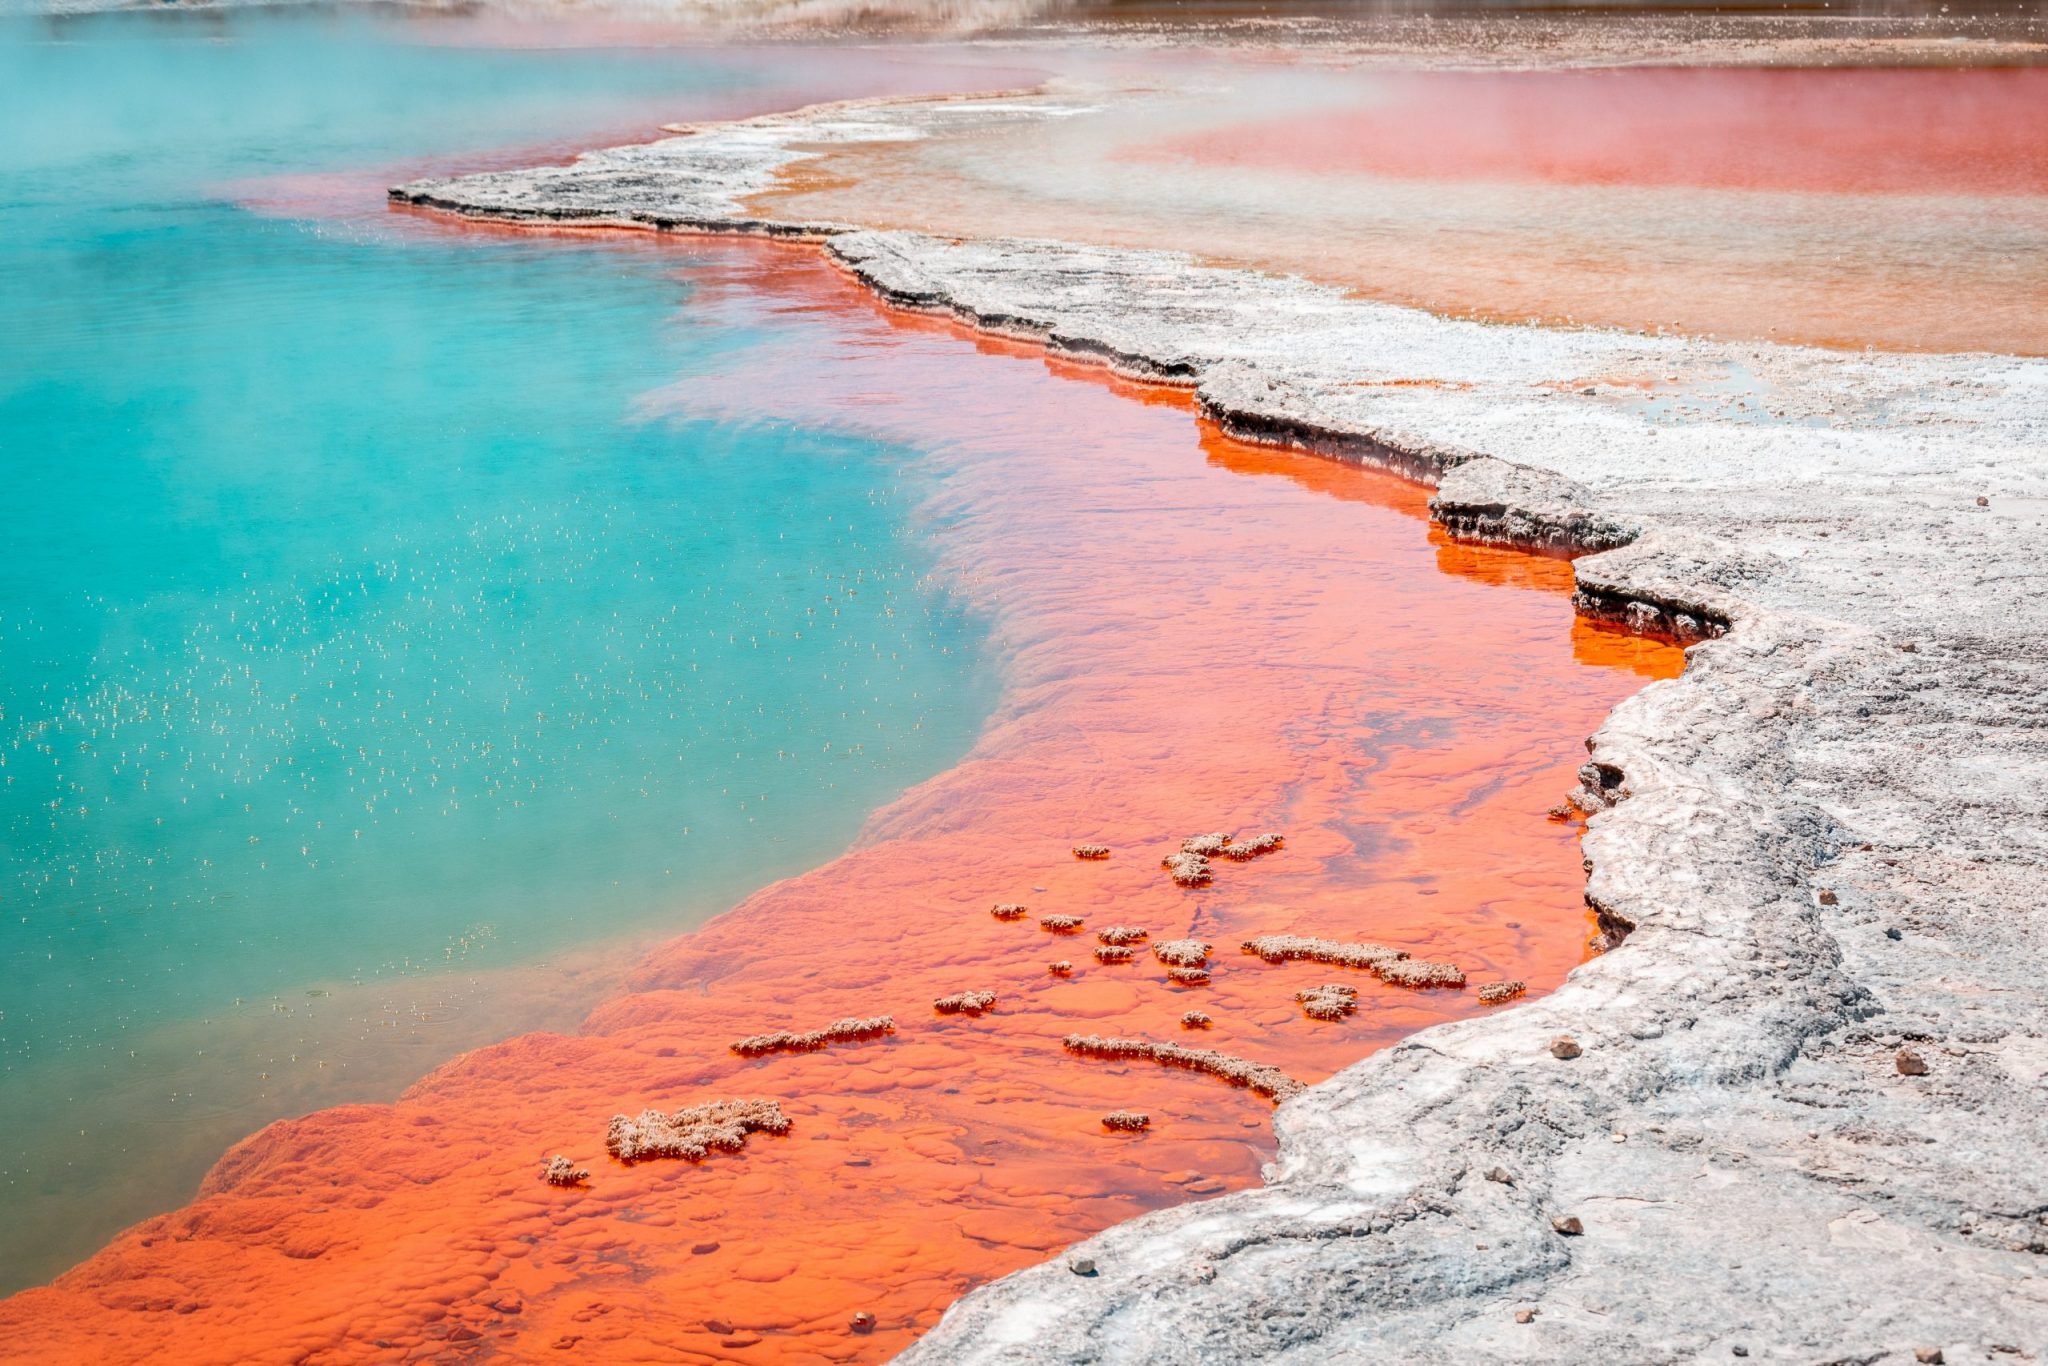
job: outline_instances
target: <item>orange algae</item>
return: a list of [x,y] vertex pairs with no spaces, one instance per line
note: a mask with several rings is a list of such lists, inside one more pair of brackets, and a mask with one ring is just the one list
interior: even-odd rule
[[[1001,707],[966,760],[877,813],[860,843],[832,865],[778,884],[650,956],[577,1035],[527,1034],[456,1059],[388,1106],[350,1105],[274,1125],[229,1152],[187,1208],[140,1224],[59,1281],[0,1304],[9,1349],[40,1361],[374,1361],[433,1358],[879,1361],[895,1354],[965,1290],[1129,1216],[1204,1192],[1252,1185],[1270,1151],[1269,1102],[1206,1073],[1238,1062],[1283,1094],[1416,1029],[1483,1009],[1470,991],[1402,992],[1363,977],[1342,1028],[1306,1019],[1294,995],[1328,983],[1329,965],[1231,954],[1212,962],[1199,1013],[1160,976],[1080,961],[1048,974],[1038,929],[981,913],[1018,895],[1084,921],[1145,924],[1162,943],[1231,944],[1282,933],[1379,943],[1545,991],[1587,953],[1576,832],[1543,816],[1574,780],[1583,736],[1640,680],[1677,672],[1679,652],[1573,621],[1565,563],[1441,541],[1418,519],[1425,492],[1364,471],[1234,444],[1197,426],[1184,397],[1098,381],[1018,347],[889,317],[812,255],[757,245],[702,244],[693,307],[776,325],[727,381],[653,399],[650,410],[834,423],[923,446],[943,482],[932,508],[949,574],[989,619],[1007,684]],[[702,1163],[598,1158],[613,1114],[681,1115],[736,1095],[775,1097],[788,1125]],[[1156,868],[1192,829],[1221,820],[1286,830],[1285,847],[1184,890]],[[899,1024],[853,1047],[735,1055],[734,1038],[889,1016]],[[929,1004],[971,985],[1002,1000],[981,1018],[934,1013]],[[1252,601],[1261,609],[1241,630],[1189,633],[1185,621]],[[592,1170],[586,1184],[555,1188],[534,1172],[560,1153]],[[1099,863],[1072,856],[1075,829],[1135,855]],[[1102,1126],[1118,1110],[1151,1117],[1139,1144]],[[1214,1050],[1163,1044],[1198,1027]]]

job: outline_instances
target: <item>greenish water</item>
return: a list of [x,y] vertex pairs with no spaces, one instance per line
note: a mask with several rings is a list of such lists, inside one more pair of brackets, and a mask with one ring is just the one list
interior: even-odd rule
[[[0,1115],[0,1188],[20,1217],[0,1234],[0,1291],[48,1274],[136,1215],[177,1202],[221,1142],[291,1109],[351,1092],[339,1080],[282,1092],[185,1046],[209,1024],[359,984],[528,965],[579,945],[680,929],[770,878],[830,857],[876,804],[965,751],[991,698],[978,626],[923,580],[930,562],[909,521],[926,487],[914,452],[818,431],[642,418],[637,400],[760,340],[729,316],[693,313],[685,250],[395,230],[354,181],[313,183],[341,212],[308,219],[242,208],[251,179],[372,168],[724,109],[811,76],[697,53],[498,50],[437,41],[390,22],[255,13],[0,25],[0,460],[7,529],[0,557]],[[123,1144],[121,1163],[82,1160],[77,1136],[208,1115],[191,1140]],[[431,1066],[450,1044],[430,1037],[400,1065],[357,1057],[363,1086]],[[520,1021],[519,1002],[497,1001],[493,1022]]]

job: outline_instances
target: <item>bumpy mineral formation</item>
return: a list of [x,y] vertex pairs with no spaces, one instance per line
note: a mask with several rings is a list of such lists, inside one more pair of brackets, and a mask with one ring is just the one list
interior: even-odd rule
[[1162,860],[1162,866],[1168,871],[1176,884],[1186,887],[1206,886],[1214,876],[1207,856],[1193,852],[1184,851],[1169,855]]
[[1462,987],[1466,979],[1462,970],[1452,964],[1409,959],[1404,959],[1378,964],[1372,970],[1389,984],[1411,988]]
[[998,920],[1007,921],[1013,921],[1023,918],[1027,913],[1028,907],[1022,904],[1014,903],[997,903],[991,907],[991,915]]
[[871,1039],[894,1032],[893,1018],[885,1016],[869,1018],[846,1018],[819,1029],[799,1033],[784,1031],[750,1036],[730,1044],[731,1051],[742,1056],[751,1057],[781,1052],[815,1051],[836,1042],[850,1042]]
[[1211,1027],[1212,1019],[1207,1013],[1197,1010],[1189,1010],[1182,1015],[1180,1022],[1185,1029],[1205,1029]]
[[1109,858],[1112,851],[1107,845],[1091,844],[1075,845],[1071,851],[1077,859],[1088,860],[1101,860]]
[[1117,1110],[1103,1116],[1102,1122],[1105,1127],[1114,1130],[1129,1132],[1141,1131],[1149,1127],[1149,1117],[1146,1113],[1124,1110]]
[[636,1117],[618,1114],[610,1122],[606,1139],[606,1150],[626,1164],[664,1156],[699,1162],[714,1151],[739,1152],[751,1132],[783,1134],[791,1127],[776,1101],[752,1099],[715,1101],[681,1109],[669,1115],[649,1108]]
[[1073,965],[1071,961],[1065,960],[1060,960],[1050,963],[1047,969],[1051,975],[1058,977],[1066,977],[1071,975],[1073,971]]
[[993,992],[985,990],[970,990],[938,998],[933,1003],[935,1010],[942,1014],[963,1014],[971,1016],[979,1016],[993,1007],[997,998]]
[[1129,926],[1114,926],[1098,931],[1097,936],[1100,942],[1106,945],[1119,946],[1135,944],[1145,940],[1149,933],[1146,929]]
[[1098,1036],[1068,1035],[1062,1041],[1064,1049],[1080,1056],[1111,1059],[1137,1058],[1208,1073],[1280,1102],[1290,1098],[1305,1089],[1303,1084],[1273,1067],[1209,1050],[1128,1038],[1103,1038]]
[[1214,832],[1189,837],[1183,840],[1180,848],[1182,852],[1206,857],[1218,854],[1231,843],[1234,837],[1230,832]]
[[1234,861],[1248,861],[1279,849],[1284,838],[1278,833],[1268,832],[1248,840],[1228,842],[1215,852]]
[[1163,942],[1153,947],[1153,955],[1161,962],[1169,965],[1185,967],[1197,967],[1206,963],[1214,947],[1207,943],[1190,938]]
[[1083,919],[1076,916],[1061,914],[1055,914],[1041,917],[1039,923],[1042,929],[1055,934],[1076,934],[1083,926]]
[[541,1179],[551,1185],[561,1187],[577,1186],[588,1180],[590,1173],[587,1169],[578,1167],[569,1159],[562,1155],[556,1155],[542,1166]]
[[1241,946],[1244,952],[1257,955],[1269,964],[1295,960],[1308,960],[1343,966],[1374,970],[1382,964],[1408,958],[1406,952],[1371,942],[1343,942],[1311,937],[1279,934],[1260,936],[1244,942]]
[[1105,945],[1095,949],[1094,954],[1098,961],[1107,965],[1131,963],[1135,951],[1127,947]]
[[1166,976],[1169,981],[1178,985],[1206,985],[1211,979],[1211,974],[1206,968],[1196,967],[1169,967]]
[[1517,998],[1523,995],[1526,989],[1526,983],[1519,979],[1484,984],[1478,988],[1476,994],[1478,1000],[1483,1004],[1490,1005],[1503,1003]]
[[1295,1000],[1301,1004],[1304,1014],[1313,1019],[1329,1021],[1339,1020],[1355,1011],[1358,993],[1354,988],[1340,984],[1326,984],[1322,986],[1298,991],[1295,995]]

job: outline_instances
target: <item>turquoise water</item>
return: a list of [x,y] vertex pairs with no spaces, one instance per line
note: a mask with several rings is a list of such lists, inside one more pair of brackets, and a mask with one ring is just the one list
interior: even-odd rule
[[[317,183],[340,213],[310,219],[248,209],[265,178],[397,165],[719,110],[806,76],[695,52],[493,51],[388,21],[254,14],[0,24],[0,464],[7,494],[0,585],[0,1107],[0,1188],[18,1218],[0,1233],[0,1291],[48,1275],[130,1219],[181,1200],[220,1144],[294,1108],[398,1085],[475,1036],[421,1034],[433,1011],[384,1003],[412,1049],[384,1058],[365,1027],[353,1074],[283,1083],[320,1001],[459,970],[485,1031],[551,1022],[527,966],[592,944],[670,932],[844,846],[869,808],[965,751],[991,698],[978,627],[926,580],[930,558],[911,526],[927,483],[913,451],[800,428],[644,419],[638,401],[759,340],[741,324],[692,310],[688,249],[520,239],[393,228],[369,178]],[[232,1022],[248,1046],[205,1053],[214,1021]],[[188,1129],[130,1142],[136,1123],[187,1124]]]

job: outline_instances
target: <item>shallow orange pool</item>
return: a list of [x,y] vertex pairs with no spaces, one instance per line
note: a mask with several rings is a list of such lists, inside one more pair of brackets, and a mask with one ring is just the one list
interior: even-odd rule
[[[1544,816],[1574,780],[1584,738],[1623,695],[1680,667],[1678,651],[1576,621],[1563,561],[1446,543],[1425,524],[1421,489],[1340,465],[1231,443],[1199,425],[1181,394],[1125,387],[941,325],[887,315],[807,250],[693,243],[694,307],[762,324],[762,342],[723,383],[649,396],[648,411],[832,422],[917,443],[943,480],[927,513],[949,575],[991,620],[1007,685],[1002,707],[967,760],[877,814],[857,847],[658,950],[576,1036],[526,1035],[457,1059],[389,1106],[347,1106],[270,1127],[228,1154],[190,1207],[137,1226],[80,1269],[0,1305],[0,1341],[36,1361],[878,1361],[899,1350],[966,1290],[1135,1213],[1252,1184],[1272,1151],[1270,1102],[1197,1073],[1072,1058],[1058,1042],[1071,1031],[1190,1043],[1270,1064],[1311,1083],[1414,1030],[1481,1010],[1469,990],[1415,992],[1312,963],[1269,967],[1236,945],[1265,931],[1377,940],[1493,978],[1552,988],[1588,951],[1576,831]],[[728,1097],[777,1099],[793,1125],[703,1162],[612,1163],[602,1149],[610,1116]],[[1123,967],[1096,964],[1094,931],[1114,923],[1217,945],[1210,985],[1175,987],[1147,953]],[[1218,862],[1212,887],[1177,889],[1157,865],[1184,835],[1283,831],[1285,849],[1248,864]],[[806,1054],[742,1059],[727,1046],[742,1035],[885,1013],[895,1035]],[[1293,992],[1329,980],[1358,989],[1357,1015],[1333,1024],[1305,1019]],[[559,1152],[594,1170],[587,1188],[555,1189],[537,1179],[542,1160]],[[935,996],[989,989],[998,1004],[981,1018],[935,1014]],[[1117,1107],[1149,1113],[1149,1131],[1120,1135],[1101,1123]],[[1035,923],[1046,912],[1082,917],[1082,934],[1056,937]],[[1006,924],[988,907],[1014,900],[1032,914]],[[1102,862],[1072,857],[1080,841],[1112,847]],[[1182,1030],[1190,1008],[1214,1018],[1208,1031]]]

